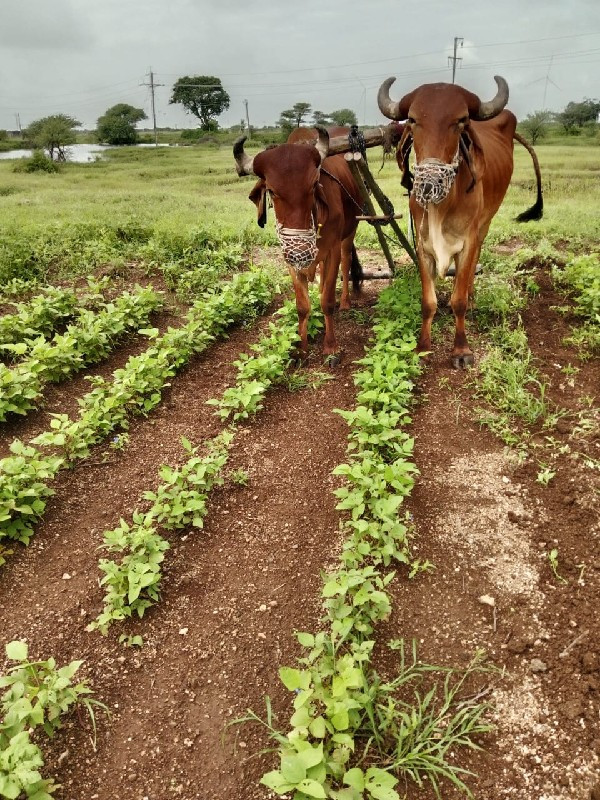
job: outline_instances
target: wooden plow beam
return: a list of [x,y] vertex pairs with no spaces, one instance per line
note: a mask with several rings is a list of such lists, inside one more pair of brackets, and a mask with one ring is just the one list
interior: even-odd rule
[[[385,225],[389,225],[398,239],[400,245],[408,254],[415,265],[417,265],[416,253],[396,221],[403,215],[394,213],[389,200],[378,185],[361,153],[352,149],[348,135],[330,138],[328,155],[344,154],[358,186],[366,213],[357,216],[357,220],[365,220],[374,226],[382,249],[390,269],[391,275],[395,274],[395,266],[387,239],[381,228]],[[384,127],[365,130],[363,134],[365,146],[368,148],[380,145],[387,149],[397,144],[403,132],[403,127],[395,123]],[[381,214],[377,213],[373,203],[372,196],[381,208]]]

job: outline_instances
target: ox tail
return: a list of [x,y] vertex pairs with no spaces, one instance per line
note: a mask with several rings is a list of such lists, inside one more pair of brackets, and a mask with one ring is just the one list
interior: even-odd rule
[[354,293],[359,294],[364,278],[364,273],[357,254],[356,248],[353,243],[352,247],[352,251],[350,269],[350,275]]
[[516,218],[516,222],[523,222],[541,219],[543,214],[543,201],[542,192],[541,175],[538,158],[532,146],[519,134],[515,131],[514,139],[524,146],[532,158],[536,176],[537,186],[537,198],[535,204],[530,208],[520,214]]

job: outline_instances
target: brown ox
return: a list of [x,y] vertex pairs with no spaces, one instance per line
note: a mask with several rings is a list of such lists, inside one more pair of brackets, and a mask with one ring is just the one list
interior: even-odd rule
[[[419,351],[431,350],[431,324],[437,308],[435,277],[445,276],[453,259],[455,267],[455,280],[450,302],[457,322],[451,363],[456,367],[470,365],[475,360],[465,334],[465,314],[473,289],[475,271],[481,248],[492,219],[503,201],[513,171],[513,138],[522,143],[532,155],[537,179],[537,200],[532,208],[520,215],[518,221],[541,218],[543,208],[539,166],[533,149],[515,132],[516,117],[504,108],[508,100],[508,86],[503,78],[494,76],[499,90],[491,102],[481,102],[477,96],[459,86],[441,83],[420,86],[397,102],[390,100],[389,89],[395,78],[388,78],[379,89],[378,104],[383,114],[392,120],[407,120],[404,133],[398,145],[397,158],[403,173],[403,185],[411,188],[410,205],[417,234],[417,250],[422,287],[422,325],[418,346]],[[408,170],[408,158],[411,145],[414,149],[416,162],[414,181]]]
[[[264,226],[266,219],[267,193],[273,202],[277,232],[294,286],[299,320],[300,354],[304,358],[308,352],[307,329],[310,304],[307,282],[314,279],[317,265],[321,263],[320,299],[325,321],[325,335],[323,349],[329,363],[334,364],[340,361],[333,323],[336,283],[341,260],[344,274],[351,273],[354,289],[359,289],[362,273],[353,243],[357,225],[356,215],[361,209],[360,195],[348,166],[342,156],[327,157],[329,133],[319,126],[317,137],[310,131],[298,136],[299,142],[283,144],[266,150],[251,158],[244,151],[245,137],[238,139],[233,147],[238,176],[256,174],[259,179],[249,196],[258,208],[258,224]],[[340,308],[349,308],[348,287],[346,279],[340,304]],[[315,146],[304,144],[312,138],[316,139]]]

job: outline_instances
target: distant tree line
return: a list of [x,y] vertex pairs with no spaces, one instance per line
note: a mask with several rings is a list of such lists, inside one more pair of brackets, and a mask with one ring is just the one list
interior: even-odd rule
[[[217,119],[230,105],[230,97],[218,77],[210,75],[187,75],[178,79],[172,87],[170,104],[179,104],[198,121],[198,128],[188,132],[190,140],[200,139],[205,132],[215,131],[219,128]],[[557,113],[546,110],[538,110],[528,114],[519,126],[534,144],[547,134],[551,124],[559,125],[567,135],[578,135],[586,128],[595,129],[600,113],[600,100],[587,98],[580,102],[570,101],[562,111]],[[56,114],[33,121],[24,132],[24,139],[34,148],[47,152],[51,161],[66,161],[68,146],[76,141],[76,128],[82,124],[73,117],[65,114]],[[137,123],[148,118],[144,110],[125,103],[119,103],[109,108],[97,121],[96,138],[99,142],[114,145],[131,145],[138,141]],[[298,101],[290,108],[282,111],[276,125],[285,139],[295,127],[303,125],[348,126],[357,124],[357,115],[352,109],[344,108],[327,112],[312,109],[310,102]],[[238,128],[244,132],[247,123],[242,119]],[[5,131],[0,131],[0,143],[8,137]]]
[[548,134],[550,123],[557,123],[567,135],[578,135],[587,127],[595,128],[600,114],[600,101],[586,98],[580,102],[570,101],[561,113],[552,112],[548,110],[539,110],[528,114],[520,124],[521,128],[534,144]]

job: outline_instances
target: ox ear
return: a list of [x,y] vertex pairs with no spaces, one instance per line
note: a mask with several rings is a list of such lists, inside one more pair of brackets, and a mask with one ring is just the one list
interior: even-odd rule
[[248,198],[256,204],[258,215],[257,222],[262,229],[265,225],[267,220],[267,210],[266,187],[265,180],[261,179],[255,184]]
[[468,123],[461,134],[461,138],[469,151],[478,158],[484,159],[484,152],[478,135],[473,125]]
[[406,188],[409,195],[413,188],[414,176],[409,167],[409,159],[412,146],[412,138],[410,128],[406,127],[403,132],[400,140],[397,145],[396,158],[399,167],[402,173],[401,181],[401,185]]
[[323,225],[327,221],[329,214],[328,205],[325,193],[321,183],[317,183],[315,189],[316,219],[318,225]]

